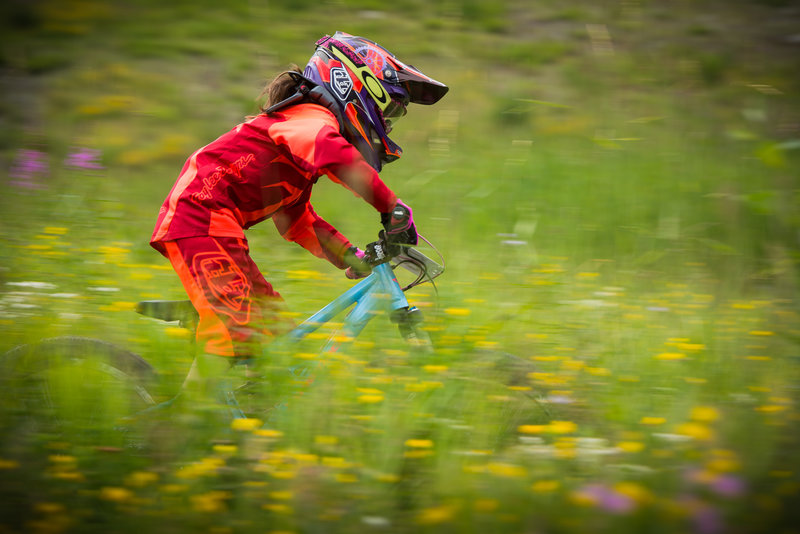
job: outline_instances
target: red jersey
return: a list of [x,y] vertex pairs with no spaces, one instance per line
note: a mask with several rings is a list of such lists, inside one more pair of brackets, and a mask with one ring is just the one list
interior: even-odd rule
[[244,238],[244,230],[265,219],[272,218],[283,237],[299,244],[317,256],[343,268],[342,255],[351,244],[346,238],[315,213],[309,201],[313,186],[322,174],[343,185],[372,205],[379,213],[389,212],[397,200],[396,195],[382,182],[377,173],[339,132],[339,125],[333,113],[317,104],[299,104],[270,115],[262,114],[236,127],[191,155],[161,208],[151,242],[153,247],[163,252],[162,242],[197,236],[232,237]]

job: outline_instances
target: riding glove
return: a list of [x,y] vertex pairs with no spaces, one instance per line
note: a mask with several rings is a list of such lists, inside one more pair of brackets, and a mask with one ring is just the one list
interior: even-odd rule
[[416,245],[418,242],[418,236],[411,208],[401,201],[398,200],[390,213],[381,213],[381,222],[384,227],[386,234],[386,238],[389,243],[397,244]]

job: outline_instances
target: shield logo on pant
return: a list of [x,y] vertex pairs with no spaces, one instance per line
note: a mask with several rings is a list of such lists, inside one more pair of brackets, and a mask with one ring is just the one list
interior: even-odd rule
[[194,269],[204,277],[213,295],[208,301],[216,311],[226,314],[239,324],[245,324],[249,322],[251,302],[251,285],[241,270],[232,260],[229,256],[218,252],[198,253],[194,259]]

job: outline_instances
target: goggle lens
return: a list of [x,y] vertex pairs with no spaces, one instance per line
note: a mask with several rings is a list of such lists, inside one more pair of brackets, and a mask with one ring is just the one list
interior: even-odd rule
[[403,102],[395,98],[392,98],[388,106],[383,112],[384,117],[387,119],[392,119],[396,120],[403,116],[407,113],[407,107],[408,102]]

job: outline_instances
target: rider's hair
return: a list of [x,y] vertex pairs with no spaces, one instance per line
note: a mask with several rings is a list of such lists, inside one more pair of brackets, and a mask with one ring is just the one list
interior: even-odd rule
[[295,92],[297,84],[288,73],[290,71],[302,74],[302,70],[296,65],[292,64],[288,71],[281,72],[270,82],[265,86],[258,98],[259,101],[266,96],[266,103],[260,107],[262,112],[271,106],[291,96]]

